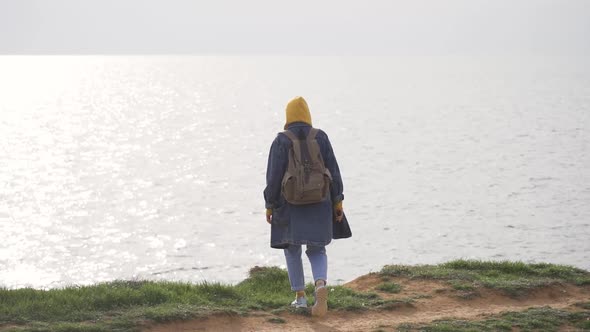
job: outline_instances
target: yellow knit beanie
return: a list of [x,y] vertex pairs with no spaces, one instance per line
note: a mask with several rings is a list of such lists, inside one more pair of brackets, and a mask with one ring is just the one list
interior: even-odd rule
[[312,125],[311,117],[309,109],[307,103],[303,97],[298,96],[294,98],[287,104],[286,111],[286,122],[284,128],[286,130],[289,124],[296,122],[303,122]]

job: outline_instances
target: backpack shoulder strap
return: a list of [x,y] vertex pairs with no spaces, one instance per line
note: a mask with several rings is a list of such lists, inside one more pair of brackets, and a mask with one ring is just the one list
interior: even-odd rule
[[293,142],[298,140],[298,138],[289,130],[284,130],[286,131],[281,132],[285,135]]
[[309,132],[307,137],[307,141],[313,141],[316,137],[319,131],[320,130],[312,127]]
[[317,134],[321,131],[320,130],[315,128],[311,128],[306,140],[307,147],[314,164],[319,163],[323,167],[325,167],[324,164],[323,158],[321,154],[321,151],[319,143],[316,139]]
[[284,130],[286,131],[281,132],[288,137],[292,143],[293,151],[295,155],[296,161],[297,161],[301,162],[302,158],[301,157],[301,153],[300,140],[296,137],[294,133],[289,130]]

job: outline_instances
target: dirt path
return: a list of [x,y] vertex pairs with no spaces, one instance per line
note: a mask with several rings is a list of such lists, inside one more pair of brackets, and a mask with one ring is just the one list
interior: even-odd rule
[[[520,311],[534,307],[550,306],[557,309],[568,308],[579,302],[590,301],[590,287],[579,287],[567,284],[544,287],[518,299],[507,296],[500,292],[488,289],[477,289],[477,294],[456,291],[446,283],[432,280],[411,280],[397,277],[393,281],[403,286],[403,291],[395,295],[376,291],[375,287],[383,281],[373,275],[366,275],[344,285],[358,291],[373,291],[387,299],[401,299],[414,298],[412,305],[402,306],[391,310],[356,312],[329,312],[324,318],[316,318],[286,313],[279,316],[263,312],[255,313],[247,317],[221,315],[199,320],[158,325],[145,330],[151,332],[188,331],[286,331],[372,331],[384,326],[392,327],[402,323],[425,323],[444,318],[450,318],[470,320],[478,320],[507,311]],[[272,323],[269,318],[283,318],[284,323]]]

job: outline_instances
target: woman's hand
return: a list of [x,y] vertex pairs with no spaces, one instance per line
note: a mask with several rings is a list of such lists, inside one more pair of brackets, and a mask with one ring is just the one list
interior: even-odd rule
[[342,222],[344,214],[343,215],[343,210],[342,201],[338,202],[339,203],[334,204],[334,208],[335,220],[338,222]]
[[266,209],[266,220],[268,224],[271,224],[272,222],[272,209]]

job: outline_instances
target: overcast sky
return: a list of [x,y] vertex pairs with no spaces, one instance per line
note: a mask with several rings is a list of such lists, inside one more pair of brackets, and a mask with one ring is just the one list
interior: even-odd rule
[[354,1],[322,0],[308,1],[250,0],[0,0],[0,54],[150,54],[154,53],[175,54],[287,54],[396,55],[501,54],[590,55],[590,0],[376,0]]

